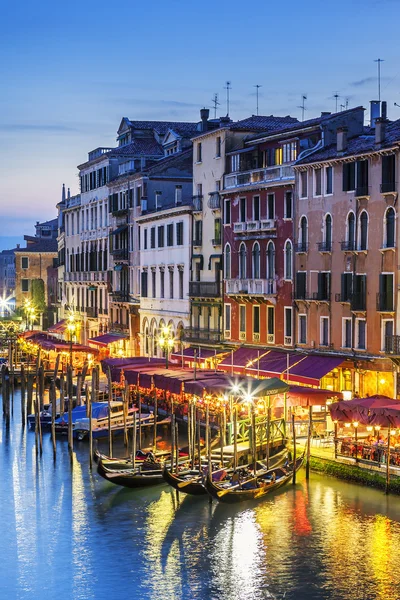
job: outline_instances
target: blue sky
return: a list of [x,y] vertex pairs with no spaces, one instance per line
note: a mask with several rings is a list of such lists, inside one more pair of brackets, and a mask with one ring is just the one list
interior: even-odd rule
[[260,84],[259,114],[293,115],[301,119],[301,95],[307,93],[306,118],[317,116],[321,110],[335,110],[334,91],[340,93],[339,105],[348,98],[350,106],[365,105],[377,97],[377,67],[373,60],[382,57],[382,98],[388,101],[389,119],[400,118],[400,111],[393,102],[400,104],[400,46],[398,42],[400,15],[400,0],[338,0],[334,3],[317,1],[269,3],[264,0],[254,0],[248,4],[234,0],[192,2],[176,0],[144,2],[69,1],[64,3],[43,1],[36,3],[23,0],[9,5],[2,15],[0,40],[2,92],[0,96],[0,157],[2,168],[0,183],[0,249],[14,245],[16,240],[6,237],[33,234],[35,220],[46,220],[56,215],[55,204],[59,201],[63,181],[73,194],[78,191],[77,165],[85,160],[88,152],[96,147],[113,145],[120,118],[197,121],[201,106],[210,106],[214,93],[218,93],[221,104],[219,114],[226,114],[225,80],[232,81],[230,116],[236,121],[256,112],[255,84]]

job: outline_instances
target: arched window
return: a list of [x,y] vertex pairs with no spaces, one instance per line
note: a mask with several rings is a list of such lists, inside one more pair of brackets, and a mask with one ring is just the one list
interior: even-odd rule
[[243,242],[240,246],[239,253],[239,278],[241,279],[245,279],[246,277],[246,248],[244,243]]
[[225,246],[225,253],[224,251],[225,257],[225,278],[230,280],[231,276],[231,248],[228,242]]
[[307,251],[308,233],[308,224],[306,216],[302,216],[300,222],[300,245],[300,249],[303,251]]
[[287,240],[285,244],[284,251],[284,264],[285,268],[284,277],[285,279],[289,280],[293,278],[292,267],[292,244],[290,240]]
[[268,244],[267,248],[266,259],[266,278],[270,280],[274,280],[275,276],[275,246],[274,244],[271,240]]
[[351,250],[355,249],[355,216],[353,212],[348,213],[347,222],[347,233],[346,240],[348,247],[346,249]]
[[395,248],[395,212],[393,208],[389,207],[386,212],[385,217],[385,238],[386,236],[385,245],[386,248]]
[[368,215],[366,211],[363,211],[360,216],[360,222],[359,245],[359,249],[362,250],[367,250],[368,240]]
[[331,251],[332,249],[332,218],[330,214],[327,214],[325,218],[324,225],[324,234],[325,250],[327,251]]
[[259,279],[260,277],[260,247],[258,242],[254,242],[256,243],[253,245],[252,258],[253,265],[252,271],[253,271],[252,275],[254,279]]

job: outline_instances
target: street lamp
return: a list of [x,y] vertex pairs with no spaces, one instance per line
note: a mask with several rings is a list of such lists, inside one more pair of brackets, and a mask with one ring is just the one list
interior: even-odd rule
[[76,332],[77,328],[77,323],[75,319],[75,315],[72,313],[68,316],[67,323],[67,328],[69,333],[70,351],[70,358],[69,362],[70,366],[72,366],[73,344],[73,337]]
[[26,329],[33,329],[33,324],[36,318],[36,310],[31,300],[27,299],[26,298],[24,306],[24,310],[26,315]]
[[171,351],[174,345],[174,338],[170,329],[168,326],[164,326],[161,330],[161,333],[158,339],[158,343],[161,349],[165,352],[166,362],[166,369],[168,369],[168,358]]

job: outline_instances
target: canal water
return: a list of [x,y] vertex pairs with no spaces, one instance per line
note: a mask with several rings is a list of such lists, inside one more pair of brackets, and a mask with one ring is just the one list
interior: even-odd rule
[[0,429],[1,505],[0,536],[0,600],[112,600],[261,600],[265,599],[306,600],[399,600],[400,593],[400,498],[313,474],[308,484],[300,473],[297,485],[286,487],[259,503],[234,506],[209,505],[207,499],[179,496],[164,484],[143,490],[128,490],[108,483],[89,471],[87,443],[76,444],[72,467],[65,439],[58,443],[57,458],[54,464],[50,436],[44,435],[43,457],[36,457],[34,433],[21,428],[20,401],[18,391],[14,401],[14,412],[8,429],[3,422]]

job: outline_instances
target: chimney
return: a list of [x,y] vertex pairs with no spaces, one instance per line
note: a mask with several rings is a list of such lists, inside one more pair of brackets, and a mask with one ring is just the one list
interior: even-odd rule
[[327,111],[322,111],[321,113],[321,117],[323,117],[331,115],[331,112]]
[[68,188],[67,193],[67,199],[70,200],[70,188]]
[[65,185],[63,182],[62,191],[62,202],[65,203],[66,196],[65,193]]
[[348,128],[346,127],[341,127],[337,129],[337,152],[339,153],[344,152],[347,148],[347,136]]
[[16,247],[17,247],[18,250],[20,248],[20,244],[18,242]]
[[200,116],[202,123],[202,132],[207,131],[208,127],[209,109],[204,108],[200,110]]
[[385,140],[386,130],[387,119],[383,118],[377,118],[375,122],[375,144],[378,145],[382,144]]
[[381,117],[386,120],[387,118],[387,103],[386,101],[382,101],[382,111]]
[[380,101],[370,101],[370,126],[375,128],[375,124],[376,120],[380,117]]

